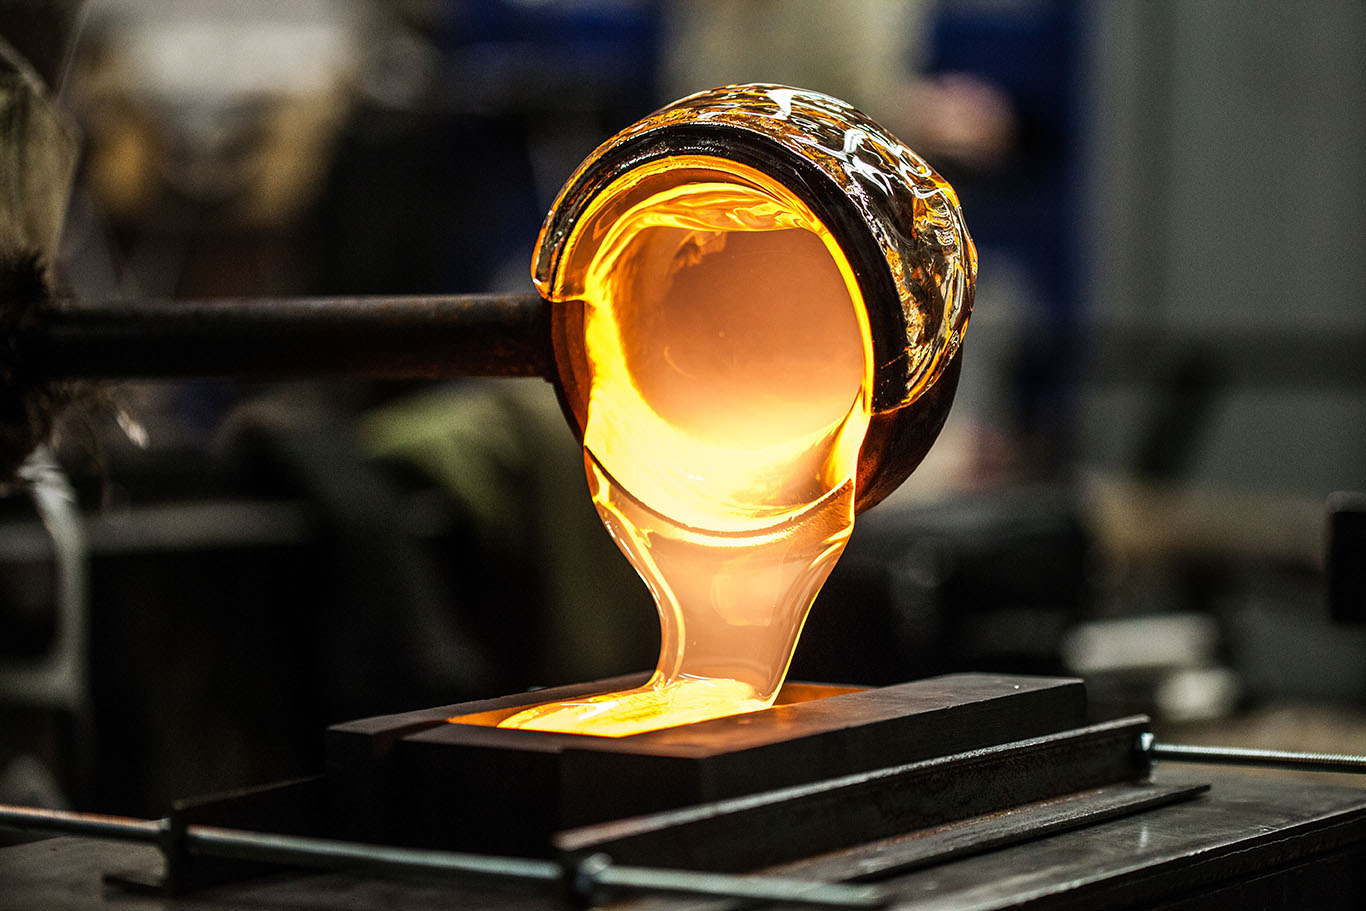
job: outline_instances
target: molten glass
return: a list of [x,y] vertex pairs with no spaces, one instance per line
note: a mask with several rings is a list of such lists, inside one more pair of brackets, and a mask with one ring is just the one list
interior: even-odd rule
[[501,722],[504,727],[620,736],[769,707],[781,686],[811,603],[844,548],[854,521],[854,474],[870,415],[872,348],[861,292],[843,252],[825,226],[791,190],[759,171],[729,160],[689,154],[646,164],[610,184],[581,216],[575,234],[594,238],[593,255],[582,260],[583,345],[589,372],[584,448],[590,491],[606,527],[652,590],[661,617],[661,653],[650,682],[634,690],[532,707]]
[[927,163],[859,111],[829,96],[782,85],[723,86],[681,100],[626,128],[594,152],[565,184],[541,231],[531,275],[552,306],[552,341],[563,404],[583,443],[592,499],[608,529],[654,593],[663,629],[659,662],[648,684],[629,691],[531,707],[500,722],[507,727],[619,736],[765,708],[775,700],[812,601],[846,544],[855,514],[884,498],[912,471],[941,428],[956,384],[959,345],[972,305],[977,256],[952,189]]

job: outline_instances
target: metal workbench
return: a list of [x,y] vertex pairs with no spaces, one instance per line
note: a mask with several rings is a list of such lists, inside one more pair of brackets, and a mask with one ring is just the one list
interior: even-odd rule
[[[1069,908],[1361,908],[1366,900],[1366,788],[1321,784],[1311,777],[1163,764],[1154,771],[1153,783],[1210,782],[1208,792],[1189,800],[900,873],[877,880],[897,907],[922,909]],[[114,908],[125,911],[324,909],[545,908],[564,906],[561,895],[534,886],[416,879],[397,881],[348,874],[285,871],[175,897],[137,893],[106,882],[106,874],[155,875],[162,863],[156,847],[64,836],[0,849],[0,909],[71,909]],[[790,864],[772,872],[794,877],[844,879],[880,866],[888,855],[912,856],[916,839],[951,837],[955,825],[990,829],[994,819],[981,818],[922,832],[915,832]],[[651,896],[618,901],[615,906],[639,909],[723,908],[735,903]]]

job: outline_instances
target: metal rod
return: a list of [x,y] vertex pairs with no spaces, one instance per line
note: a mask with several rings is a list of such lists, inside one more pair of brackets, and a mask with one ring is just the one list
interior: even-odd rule
[[[394,876],[414,874],[496,878],[558,887],[567,883],[576,894],[589,899],[595,892],[618,890],[671,893],[738,900],[778,902],[832,908],[876,908],[887,904],[887,894],[877,887],[785,878],[615,865],[605,854],[595,854],[567,866],[554,861],[375,845],[305,836],[258,832],[190,824],[179,837],[189,854],[302,867]],[[160,844],[164,852],[172,849],[170,819],[152,820],[0,805],[0,826],[108,839]]]
[[1325,753],[1163,743],[1155,740],[1152,734],[1144,734],[1140,747],[1151,758],[1185,762],[1269,767],[1327,772],[1366,773],[1366,756],[1358,755]]
[[185,841],[191,854],[306,867],[392,875],[408,873],[437,874],[500,878],[541,883],[558,883],[564,875],[561,867],[553,861],[374,845],[321,838],[255,832],[192,824],[186,830]]
[[336,375],[391,379],[473,376],[553,376],[549,305],[535,293],[403,297],[273,298],[201,300],[144,300],[71,304],[43,309],[12,327],[5,358],[27,376],[46,379],[77,378],[282,378]]
[[20,829],[137,842],[156,843],[163,837],[164,821],[9,805],[0,805],[0,825]]

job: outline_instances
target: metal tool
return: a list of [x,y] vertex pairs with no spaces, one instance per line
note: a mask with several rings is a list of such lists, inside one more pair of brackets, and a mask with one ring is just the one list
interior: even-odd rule
[[1183,762],[1251,766],[1326,772],[1340,772],[1366,774],[1366,755],[1357,755],[1198,745],[1162,743],[1156,740],[1152,733],[1144,733],[1140,740],[1140,748],[1150,759]]
[[[346,376],[386,380],[470,377],[541,377],[555,384],[564,400],[567,372],[552,343],[560,310],[533,293],[402,297],[269,298],[202,300],[144,300],[21,306],[0,299],[0,405],[14,412],[28,409],[56,383],[76,379],[183,379],[234,378],[255,380]],[[914,404],[895,411],[896,419],[874,424],[860,457],[859,486],[870,494],[859,502],[860,511],[874,504],[918,465],[944,422],[955,393],[961,358],[956,353],[940,377]],[[582,429],[567,403],[566,414],[577,433]]]
[[145,300],[71,303],[20,314],[8,325],[0,369],[36,380],[117,378],[231,378],[270,379],[345,375],[383,379],[441,378],[466,376],[553,377],[555,368],[550,342],[550,306],[533,292],[519,295],[474,294],[450,296]]
[[564,283],[571,247],[582,256],[578,219],[607,182],[646,162],[703,155],[754,166],[792,189],[832,232],[854,271],[872,339],[871,421],[860,452],[856,481],[856,511],[867,509],[895,489],[923,459],[947,417],[958,380],[962,334],[972,307],[977,258],[952,189],[924,161],[855,109],[827,96],[775,86],[732,86],[691,97],[624,130],[583,163],[554,204],[538,242],[532,274],[539,295],[82,302],[56,304],[50,280],[31,243],[0,244],[0,416],[12,415],[14,441],[3,441],[0,463],[16,465],[45,435],[55,383],[74,378],[192,377],[223,376],[254,378],[345,375],[390,378],[477,376],[542,376],[554,382],[571,427],[581,435],[585,422],[588,375],[583,362],[581,306]]
[[386,846],[286,834],[264,833],[205,825],[174,826],[170,819],[156,820],[0,805],[0,826],[157,845],[165,855],[182,850],[194,855],[395,877],[410,876],[501,879],[564,890],[577,899],[590,900],[605,892],[648,892],[783,903],[832,908],[878,908],[887,903],[886,895],[877,887],[762,876],[734,875],[614,864],[606,854],[596,853],[562,864],[555,861]]

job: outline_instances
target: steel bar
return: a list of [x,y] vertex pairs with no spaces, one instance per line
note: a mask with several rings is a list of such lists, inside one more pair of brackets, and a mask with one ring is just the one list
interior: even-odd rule
[[185,841],[190,854],[304,867],[343,870],[362,873],[396,875],[408,873],[502,878],[539,883],[558,883],[563,875],[559,865],[551,861],[374,845],[330,839],[248,831],[192,824],[186,828]]
[[1184,762],[1269,767],[1325,772],[1366,773],[1366,756],[1362,755],[1286,751],[1262,749],[1163,743],[1155,740],[1151,734],[1145,734],[1141,741],[1142,750],[1152,759]]
[[[876,887],[780,877],[764,877],[614,865],[606,855],[596,854],[569,865],[547,860],[375,845],[316,837],[257,832],[204,825],[188,825],[178,836],[181,846],[192,855],[387,876],[419,875],[492,878],[559,887],[566,884],[578,895],[587,898],[600,891],[663,892],[714,898],[791,903],[830,908],[878,908],[886,903],[886,895]],[[159,844],[165,853],[175,849],[170,819],[152,820],[0,805],[0,825],[26,830]]]
[[8,805],[0,805],[0,826],[59,834],[76,835],[124,841],[155,843],[161,840],[165,830],[164,821]]
[[286,378],[340,375],[386,379],[434,378],[468,376],[550,376],[553,368],[549,305],[534,293],[407,297],[270,298],[190,300],[142,300],[71,304],[43,309],[14,326],[5,357],[26,376],[44,379],[87,378]]

